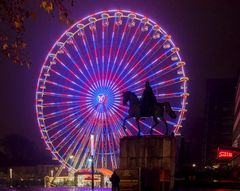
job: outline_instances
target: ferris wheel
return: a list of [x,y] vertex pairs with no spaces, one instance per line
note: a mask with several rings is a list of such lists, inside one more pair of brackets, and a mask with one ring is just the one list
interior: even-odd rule
[[[149,81],[157,98],[158,102],[169,101],[177,113],[177,119],[166,118],[172,132],[179,135],[185,115],[188,94],[187,90],[187,77],[184,70],[185,64],[180,58],[179,50],[173,42],[170,35],[165,32],[157,23],[143,15],[125,10],[110,10],[96,13],[88,16],[78,21],[63,33],[56,41],[48,53],[41,70],[38,80],[36,92],[36,108],[38,124],[43,138],[54,159],[57,160],[71,170],[76,170],[89,167],[90,149],[90,135],[95,134],[95,166],[99,168],[115,169],[118,165],[119,147],[120,137],[136,135],[138,131],[134,120],[128,120],[126,124],[127,131],[125,133],[122,127],[123,118],[127,115],[128,108],[122,104],[122,92],[129,90],[135,93],[140,98],[144,88],[145,81]],[[142,133],[148,134],[152,122],[151,118],[140,121]],[[164,127],[161,123],[154,130],[153,134],[162,134]]]

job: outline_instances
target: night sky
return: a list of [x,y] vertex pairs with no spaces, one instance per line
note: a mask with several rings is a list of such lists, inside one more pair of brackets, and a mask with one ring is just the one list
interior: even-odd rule
[[[240,27],[239,22],[240,2],[236,1],[224,1],[220,0],[216,1],[179,1],[171,0],[165,1],[155,0],[126,0],[118,1],[112,0],[106,1],[83,0],[75,2],[74,7],[70,8],[72,17],[76,20],[98,11],[110,9],[126,9],[135,11],[147,16],[158,22],[172,37],[177,46],[179,47],[182,58],[187,63],[186,68],[186,72],[190,79],[188,85],[190,94],[188,107],[187,120],[184,124],[192,124],[203,118],[204,114],[205,84],[206,79],[211,78],[216,78],[237,77],[240,67],[239,59],[240,43]],[[43,11],[38,9],[38,5],[34,5],[38,15],[36,20],[27,22],[26,29],[25,38],[28,44],[28,50],[33,62],[31,69],[29,70],[25,67],[18,66],[10,63],[1,63],[0,78],[1,82],[0,107],[0,137],[13,133],[23,135],[35,142],[38,146],[43,148],[44,144],[40,137],[35,112],[35,94],[38,76],[43,62],[49,50],[55,41],[67,28],[67,26],[59,22],[57,18],[53,18]],[[185,125],[186,134],[194,136],[194,127],[189,125]]]

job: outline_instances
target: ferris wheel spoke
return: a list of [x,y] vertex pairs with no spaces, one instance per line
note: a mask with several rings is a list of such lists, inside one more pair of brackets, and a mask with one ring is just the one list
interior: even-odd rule
[[[48,125],[47,130],[49,134],[51,139],[53,139],[55,135],[55,131],[59,132],[57,131],[62,128],[66,129],[64,128],[68,129],[69,128],[69,124],[70,125],[76,121],[78,119],[80,119],[78,117],[72,120],[66,120],[60,124],[53,126],[55,127],[49,127]],[[55,137],[55,141],[56,140],[60,137]]]
[[[79,73],[79,74],[83,74],[83,72],[80,67],[79,67],[77,63],[74,59],[72,55],[70,54],[69,50],[65,47],[62,48],[63,51],[71,61],[71,63],[75,66]],[[73,44],[73,41],[72,42]]]
[[56,127],[60,127],[58,126],[62,125],[72,119],[72,117],[80,112],[79,110],[76,112],[72,113],[69,115],[68,115],[65,117],[50,124],[48,126],[49,131],[50,131],[56,128]]
[[[124,110],[124,106],[120,105],[119,106],[117,109],[118,110],[117,114],[119,117],[119,123],[120,127],[122,127],[124,118],[122,118],[122,116],[126,116],[129,114],[125,111]],[[123,135],[127,133],[123,131],[123,128],[119,128],[122,129],[122,133]],[[127,121],[126,121],[127,123],[129,122]],[[131,135],[130,133],[129,135]]]
[[[168,53],[173,49],[169,48],[166,51],[163,47],[166,42],[165,37],[166,36],[163,36],[158,40],[157,45],[155,51],[153,48],[150,55],[149,53],[149,55],[142,64],[146,66],[145,68],[153,67],[154,66],[153,64],[157,62],[158,61],[159,61],[163,58],[168,55]],[[150,64],[148,63],[152,60],[153,60]],[[152,50],[151,49],[150,46],[148,49]],[[154,46],[152,48],[156,45],[154,43]],[[158,57],[155,59],[153,58]]]
[[78,140],[76,141],[77,143],[78,144],[74,143],[76,145],[71,147],[74,147],[69,151],[63,154],[67,156],[67,157],[72,155],[73,156],[73,160],[71,161],[69,161],[72,168],[75,169],[76,169],[76,167],[79,162],[83,162],[83,160],[86,160],[82,157],[81,159],[81,154],[83,153],[78,151],[81,149],[85,149],[85,153],[88,153],[89,152],[87,148],[81,146],[83,145],[78,142],[83,142],[85,140],[83,139],[79,139],[79,141]]
[[[120,62],[120,66],[123,62],[125,58],[126,62],[125,60],[126,64],[125,65],[122,69],[118,77],[121,76],[122,76],[123,73],[126,72],[128,67],[129,67],[130,63],[136,56],[136,55],[142,47],[143,46],[145,42],[148,38],[149,37],[152,30],[149,31],[141,43],[137,46],[135,50],[133,48],[133,54],[128,54],[127,56],[127,54],[130,50],[131,47],[134,46],[134,38],[139,39],[141,35],[141,30],[140,32],[139,32],[140,25],[136,28],[136,29],[133,36],[132,37],[130,43],[129,43],[127,48],[123,55],[123,56]],[[137,45],[136,43],[139,43],[138,40],[135,40],[135,43]],[[138,32],[140,33],[139,34],[136,38],[136,36]]]
[[[96,155],[95,159],[96,157],[96,163],[94,164],[98,165],[99,164],[103,167],[104,167],[103,160],[101,159],[103,159],[101,155],[102,154],[101,150],[102,152],[102,144],[103,140],[101,138],[103,137],[101,136],[98,138],[99,142],[98,140],[97,144],[95,148],[96,148],[95,157]],[[100,131],[102,132],[102,128]],[[101,134],[102,136],[102,133]]]
[[[128,119],[126,122],[128,124],[129,124],[136,133],[138,132],[138,130],[136,126],[137,125],[132,124]],[[131,134],[130,133],[130,135],[131,135]]]
[[[95,30],[92,30],[92,39],[94,47],[94,54],[95,60],[97,67],[97,78],[100,79],[101,78],[100,75],[99,62],[99,58],[97,50],[97,43],[95,37],[95,32],[96,34]],[[102,83],[98,84],[101,85],[101,84]],[[97,38],[97,35],[96,36]]]
[[100,155],[96,154],[100,152],[102,143],[101,142],[101,137],[103,127],[101,124],[100,128],[96,128],[95,131],[94,136],[95,134],[95,140],[100,140],[100,141],[96,142],[95,143],[94,147],[97,149],[95,151],[96,155],[95,153],[96,159],[96,164],[98,164],[100,159],[99,160],[99,156]]
[[[61,150],[61,149],[64,145],[62,144],[65,143],[65,145],[67,141],[66,141],[71,134],[75,129],[78,123],[78,119],[81,117],[78,117],[72,121],[64,126],[63,128],[58,130],[56,133],[52,134],[49,138],[52,142],[56,141],[61,138],[64,134],[66,134],[65,138],[63,138],[61,142],[56,145],[55,149]],[[60,146],[61,148],[59,148]],[[80,130],[81,132],[81,129]]]
[[[96,121],[96,115],[99,113],[95,111],[98,110],[99,107],[96,107],[96,110],[92,109],[85,110],[87,111],[85,113],[84,111],[82,115],[86,115],[85,114],[87,115],[84,117],[86,121],[91,121],[93,123],[97,122]],[[84,125],[83,123],[82,127]]]
[[[92,115],[94,113],[94,108],[93,108],[91,106],[90,107],[88,106],[88,107],[84,108],[81,111],[82,116],[84,116],[86,118],[86,116],[88,116],[90,114]],[[85,116],[85,115],[87,115]]]
[[176,122],[168,120],[166,120],[167,124],[171,125],[172,126],[176,125]]
[[[151,49],[135,64],[133,65],[131,65],[131,69],[128,71],[126,73],[123,77],[122,79],[124,82],[124,84],[126,84],[131,80],[132,80],[136,77],[140,75],[138,73],[133,76],[134,77],[129,77],[129,78],[125,83],[125,78],[129,76],[135,69],[136,71],[138,67],[141,62],[149,55],[152,50],[153,52],[153,49],[157,46],[159,42],[158,42],[156,43],[155,43]],[[130,63],[132,59],[131,58],[128,62],[130,65]],[[162,54],[163,57],[165,54]],[[161,41],[161,40],[162,39],[158,40]],[[142,71],[144,71],[143,68]]]
[[[142,55],[146,55],[148,53],[147,59],[148,57],[148,59],[152,57],[152,55],[151,55],[153,51],[152,50],[150,55],[148,52],[145,52],[150,49],[151,43],[152,42],[152,38],[148,36],[148,39],[144,39],[145,44],[144,42],[142,46],[143,47],[141,47],[134,57],[134,60],[132,61],[142,60],[141,59],[143,58]],[[132,65],[131,67],[131,61],[133,60],[129,60],[129,66],[131,69]],[[138,48],[138,44],[136,43],[135,44],[136,48]],[[158,42],[160,43],[161,42],[161,38]],[[139,39],[140,37],[142,35],[139,35]],[[133,64],[134,62],[132,62],[132,63]],[[139,41],[135,41],[137,42]]]
[[78,88],[82,88],[82,86],[81,86],[74,81],[68,78],[62,74],[56,71],[51,68],[50,71],[57,75],[58,76],[71,83],[71,84],[75,84],[73,85],[80,87]]
[[[126,34],[126,31],[128,27],[128,20],[125,24],[123,31],[124,32],[120,32],[122,33],[121,38],[119,44],[116,39],[116,44],[118,43],[118,47],[117,45],[115,46],[116,48],[116,54],[112,54],[114,61],[113,59],[113,64],[110,66],[112,66],[110,70],[109,81],[110,82],[112,81],[112,75],[116,72],[113,70],[117,70],[115,68],[116,62],[119,56],[119,54],[123,41],[124,38]],[[120,26],[119,28],[118,26],[117,35],[115,36],[118,36]],[[107,84],[108,86],[109,84],[109,83]]]
[[[85,128],[89,130],[88,132],[85,132],[85,136],[83,138],[83,142],[82,140],[83,145],[82,147],[78,147],[80,148],[76,151],[77,155],[77,159],[79,160],[79,159],[82,154],[83,153],[83,161],[82,159],[79,165],[79,169],[80,167],[81,169],[86,161],[86,158],[90,156],[89,148],[90,146],[90,141],[89,141],[90,139],[89,138],[92,131],[93,126],[89,125],[91,126],[89,128]],[[74,164],[73,162],[73,167],[75,168],[77,164],[77,162],[75,162]],[[87,150],[86,147],[88,147],[88,151],[84,152],[84,154],[83,151],[85,150],[83,149]]]
[[120,100],[117,102],[116,100],[116,102],[113,106],[114,109],[118,109],[122,107]]
[[71,107],[64,109],[59,110],[54,112],[48,113],[47,112],[44,116],[45,120],[48,119],[56,117],[63,115],[68,114],[75,111],[75,110],[80,108],[80,106],[74,106],[76,107]]
[[49,80],[46,80],[45,82],[52,85],[65,89],[71,91],[79,93],[81,93],[81,92],[68,86],[63,85],[59,83],[54,82]]
[[175,111],[179,112],[183,109],[182,108],[177,106],[173,106],[171,107],[173,111]]
[[87,81],[89,81],[89,78],[92,84],[94,81],[90,72],[90,70],[87,66],[87,64],[84,60],[80,52],[80,49],[75,39],[73,39],[73,44],[74,48],[78,55],[80,59],[80,60],[84,67],[88,75],[88,78],[85,73],[84,71],[82,74]]
[[110,47],[108,53],[107,65],[106,69],[106,73],[104,83],[105,86],[108,82],[109,76],[109,74],[110,63],[112,52],[113,46],[114,36],[116,28],[116,25],[114,21],[113,27],[113,31],[111,36],[111,40]]
[[[84,67],[82,67],[81,74],[83,76],[85,80],[84,79],[83,85],[92,84],[96,89],[94,82],[97,80],[93,79],[93,75],[90,73],[90,69],[88,68],[87,63],[86,63],[84,58],[82,56],[80,52],[80,48],[78,46],[76,41],[75,40],[74,38],[73,40],[73,44],[74,48],[78,55],[80,59],[80,60]],[[85,71],[82,70],[86,69],[85,70]],[[90,68],[92,68],[91,66]]]
[[158,79],[163,76],[169,73],[170,72],[177,70],[177,69],[182,66],[178,64],[180,62],[176,62],[172,64],[160,69],[153,73],[152,74],[148,71],[147,70],[147,74],[146,76],[148,77],[145,77],[140,80],[134,82],[127,87],[132,88],[133,88],[134,91],[139,91],[143,89],[142,86],[142,82],[146,81],[147,80],[153,81]]
[[[64,51],[68,57],[77,69],[82,76],[84,76],[84,77],[86,81],[85,83],[93,83],[94,82],[92,78],[91,79],[91,75],[90,74],[88,77],[86,76],[84,71],[80,68],[79,67],[77,63],[72,57],[67,49],[65,47]],[[89,80],[89,76],[90,76],[91,81]],[[84,61],[84,66],[86,66],[86,65]],[[77,55],[80,56],[80,54]],[[81,60],[82,62],[82,57]],[[87,69],[86,67],[84,68]],[[73,42],[74,44],[74,41]]]
[[105,81],[105,86],[109,86],[110,82],[111,83],[110,79],[111,79],[112,72],[112,68],[114,63],[114,55],[116,51],[117,48],[116,48],[118,44],[118,39],[117,37],[119,33],[120,27],[121,26],[116,26],[115,29],[114,35],[112,35],[112,40],[111,38],[112,43],[109,51],[107,66],[108,70],[108,75],[105,77],[107,77]]
[[103,80],[105,79],[105,66],[104,68],[105,62],[105,27],[102,23],[102,43],[101,52],[101,56],[102,62],[101,60],[102,65],[101,70],[102,68],[101,77],[101,84],[103,84]]
[[[134,33],[134,34],[131,39],[130,42],[128,42],[127,50],[126,48],[125,51],[122,51],[122,54],[120,62],[118,65],[118,66],[115,72],[114,71],[114,76],[112,77],[112,81],[117,81],[119,77],[120,76],[117,76],[118,78],[116,79],[116,75],[121,67],[124,60],[127,55],[127,54],[129,51],[130,47],[131,47],[133,42],[136,37],[137,32],[139,31],[140,25],[141,24],[139,24]],[[123,47],[122,50],[124,50]],[[139,35],[140,37],[140,34]]]
[[[110,158],[112,167],[113,167],[113,162],[112,149],[110,141],[111,141],[109,135],[108,128],[107,126],[106,131],[106,136],[107,142],[106,140],[107,144],[107,145],[109,149]],[[108,124],[106,125],[108,126]]]
[[[125,67],[123,68],[118,77],[116,80],[119,81],[118,79],[120,76],[124,76],[120,79],[122,80],[116,84],[119,85],[120,82],[123,82],[120,87],[124,85],[122,84],[125,84],[124,80],[129,73],[131,73],[134,69],[135,68],[130,68],[132,69],[128,70],[131,65],[131,61],[135,58],[136,55],[140,50],[144,44],[145,42],[148,38],[151,32],[151,29],[137,48],[133,54],[126,63]],[[147,56],[145,55],[144,55],[143,58]],[[126,74],[123,73],[125,72]]]
[[[182,83],[182,77],[178,77],[170,79],[169,79],[159,82],[155,82],[151,83],[151,87],[154,89],[158,89],[158,90],[162,88],[174,85],[178,83]],[[138,89],[134,89],[135,92],[139,92],[143,90],[143,88],[141,87],[136,87],[136,86],[134,87]]]
[[113,116],[114,115],[118,112],[122,110],[118,110],[118,107],[117,106],[113,106],[113,108],[111,108],[110,112]]
[[63,106],[61,107],[67,106],[71,106],[78,105],[82,102],[80,101],[68,101],[64,102],[48,102],[41,105],[45,108],[50,107],[60,107]]
[[178,84],[178,83],[182,83],[182,77],[177,77],[175,78],[170,79],[157,83],[153,84],[153,87],[156,88],[160,89],[166,87],[167,87]]
[[[60,151],[62,149],[67,142],[65,141],[67,138],[68,137],[62,139],[61,138],[64,134],[63,131],[56,131],[58,132],[50,136],[49,138],[53,144],[56,140],[57,142],[60,138],[62,140],[60,141],[62,142],[57,143],[57,145],[53,148],[56,148],[54,149]],[[68,128],[66,126],[65,129],[66,127],[68,131],[70,131],[68,135],[70,135],[74,130],[74,126]],[[64,145],[63,144],[64,142]]]
[[[104,116],[102,130],[103,132],[102,133],[104,134],[104,138],[103,140],[105,144],[102,145],[104,148],[102,148],[102,150],[106,150],[104,149],[106,147],[110,149],[109,145],[110,147],[109,138],[108,126],[109,124],[107,118],[107,113],[105,113],[105,118]],[[104,154],[108,154],[105,152],[109,152],[108,153],[112,151],[109,150],[104,152],[106,153]]]
[[179,67],[178,62],[174,62],[173,64],[166,66],[163,68],[162,68],[151,74],[150,71],[147,71],[147,73],[150,79],[151,78],[153,80],[157,79],[158,77],[163,76],[169,73],[170,72],[177,70],[180,66]]
[[[133,35],[129,45],[128,46],[128,51],[125,51],[124,55],[126,56],[125,62],[127,63],[131,58],[136,58],[136,56],[140,50],[144,45],[151,32],[151,31],[148,32],[146,36],[143,40],[142,42],[141,40],[142,32],[140,28],[141,24],[142,23],[139,23]],[[136,50],[139,48],[139,49],[137,52]],[[126,67],[128,66],[124,66],[124,68]],[[142,47],[139,47],[140,46]]]
[[92,69],[93,79],[94,77],[94,82],[98,83],[97,84],[98,87],[99,85],[97,78],[97,75],[96,75],[92,60],[90,53],[90,46],[88,45],[89,43],[88,44],[88,39],[86,35],[82,35],[82,40],[84,44],[85,51],[90,64],[90,68]]
[[105,141],[105,137],[104,128],[102,128],[102,132],[101,139],[102,140],[101,143],[102,143],[101,146],[101,163],[103,168],[106,168],[107,167],[106,163],[106,159],[105,156],[108,151],[106,147]]
[[[147,68],[143,68],[139,71],[136,71],[136,74],[134,75],[126,81],[125,80],[125,84],[127,84],[133,81],[136,81],[136,83],[141,83],[145,81],[151,77],[151,75],[147,75],[146,73],[146,77],[142,78],[141,79],[139,74],[142,73],[144,73],[146,69]],[[160,55],[158,59],[163,57],[167,55],[164,53]],[[134,86],[132,82],[129,86]],[[156,62],[157,58],[156,60],[153,62]],[[140,79],[135,79],[138,78]]]
[[[146,72],[150,73],[152,70],[156,69],[156,67],[160,65],[165,61],[170,58],[173,54],[176,54],[170,51],[173,51],[170,49],[163,54],[148,65],[147,64],[147,68],[146,69],[150,67],[152,67]],[[153,65],[156,64],[157,61],[158,63],[157,65]],[[159,60],[161,59],[163,58],[163,60]]]
[[[62,65],[70,74],[82,83],[84,83],[84,81],[83,80],[78,77],[80,76],[78,76],[67,66],[58,58],[56,56],[56,61]],[[76,83],[75,80],[74,82]]]
[[112,117],[113,118],[112,123],[117,125],[115,127],[114,125],[113,133],[119,134],[118,135],[118,137],[123,137],[124,133],[123,131],[124,131],[122,127],[122,120],[120,114],[116,113],[117,114]]
[[69,160],[71,155],[73,158],[74,156],[74,150],[77,144],[80,144],[78,143],[82,140],[79,139],[79,136],[82,132],[82,128],[80,131],[76,132],[76,135],[74,139],[72,139],[72,140],[65,152],[63,152],[63,158],[65,158],[65,160]]
[[[80,156],[78,152],[84,145],[81,144],[82,140],[83,141],[86,134],[86,130],[88,129],[82,128],[82,133],[79,133],[77,137],[76,136],[77,141],[72,143],[71,145],[71,149],[72,148],[70,153],[72,154],[75,153],[74,159],[73,163],[74,162],[76,165],[79,159],[79,155]],[[69,149],[63,154],[65,156]],[[73,151],[76,150],[75,152]]]
[[78,96],[70,94],[63,94],[51,92],[45,92],[47,91],[43,92],[39,92],[39,94],[43,94],[45,96],[59,97],[64,98],[69,98],[78,99],[82,96]]
[[[152,128],[152,126],[141,120],[140,121],[140,126],[143,126],[148,128],[148,130]],[[163,135],[163,133],[156,129],[153,129],[153,131],[161,135]]]
[[176,92],[174,93],[166,93],[158,94],[156,95],[157,99],[162,99],[171,98],[175,98],[182,97],[184,93],[185,92]]
[[[86,126],[87,124],[87,127],[91,126],[90,120],[86,120],[89,118],[90,115],[91,117],[90,112],[87,117],[86,115],[85,119],[78,123],[77,126],[81,126],[82,128],[81,127],[80,131],[84,131],[84,129],[87,129],[85,128],[84,128],[84,124]],[[79,136],[78,139],[82,137],[80,136],[84,137],[85,133],[86,132],[82,132],[82,134],[81,135],[77,135]],[[75,148],[77,146],[78,142],[77,141],[74,147]],[[86,125],[85,123],[86,121]]]
[[[58,152],[63,152],[66,156],[67,152],[69,155],[68,150],[66,150],[64,152],[64,150],[67,146],[67,149],[71,146],[68,146],[68,144],[69,144],[71,140],[76,139],[80,132],[82,132],[81,129],[78,131],[75,130],[75,127],[73,127],[72,131],[71,131],[67,134],[66,135],[62,140],[61,142],[57,144],[56,148],[58,149]],[[72,151],[71,156],[73,153]]]
[[[127,115],[126,106],[120,105],[119,104],[117,108],[116,106],[116,109],[118,114],[123,116],[126,115]],[[120,112],[121,112],[121,113],[120,114]]]

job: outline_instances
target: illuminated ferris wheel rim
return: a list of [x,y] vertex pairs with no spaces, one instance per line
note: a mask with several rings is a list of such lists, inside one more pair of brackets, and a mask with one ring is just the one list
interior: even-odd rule
[[[80,31],[85,29],[88,26],[99,21],[103,21],[104,19],[121,18],[128,18],[142,22],[147,22],[148,25],[152,26],[153,30],[155,30],[163,34],[167,37],[169,42],[175,47],[175,45],[171,38],[157,23],[141,14],[130,11],[124,10],[110,10],[106,11],[102,11],[88,16],[78,21],[70,27],[59,37],[50,50],[45,60],[38,78],[38,83],[36,97],[36,108],[39,127],[42,135],[47,146],[51,151],[54,156],[64,164],[70,168],[72,167],[64,159],[58,153],[58,152],[54,150],[54,146],[51,142],[49,137],[46,137],[47,133],[46,134],[42,128],[41,120],[44,120],[39,117],[39,112],[38,108],[39,106],[39,102],[38,95],[41,94],[41,91],[39,91],[40,78],[43,73],[44,67],[46,67],[49,59],[52,58],[49,67],[56,64],[55,59],[60,52],[58,50],[54,55],[53,51],[56,47],[60,48],[64,47],[66,43]],[[186,103],[187,96],[188,96],[186,83],[188,79],[185,75],[184,66],[184,62],[181,61],[180,53],[177,50],[176,53],[179,58],[179,65],[182,69],[182,73],[183,77],[181,80],[183,84],[183,88],[182,101],[181,103],[182,107],[180,114],[183,116],[186,111],[185,107]],[[175,127],[177,130],[181,127],[182,117],[179,117]],[[97,94],[99,103],[105,100],[105,95]],[[42,94],[43,96],[44,91],[44,87],[42,90]],[[47,73],[46,78],[47,80],[48,75],[50,73]]]

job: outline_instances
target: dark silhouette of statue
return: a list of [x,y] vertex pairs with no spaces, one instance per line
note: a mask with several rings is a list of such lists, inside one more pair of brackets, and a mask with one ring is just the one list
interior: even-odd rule
[[120,177],[116,174],[115,170],[110,178],[111,183],[112,181],[112,191],[119,191],[119,187]]
[[146,81],[145,86],[145,88],[142,96],[141,103],[141,115],[144,116],[149,117],[147,116],[152,116],[154,113],[154,106],[157,102],[157,100],[150,85],[149,81]]

